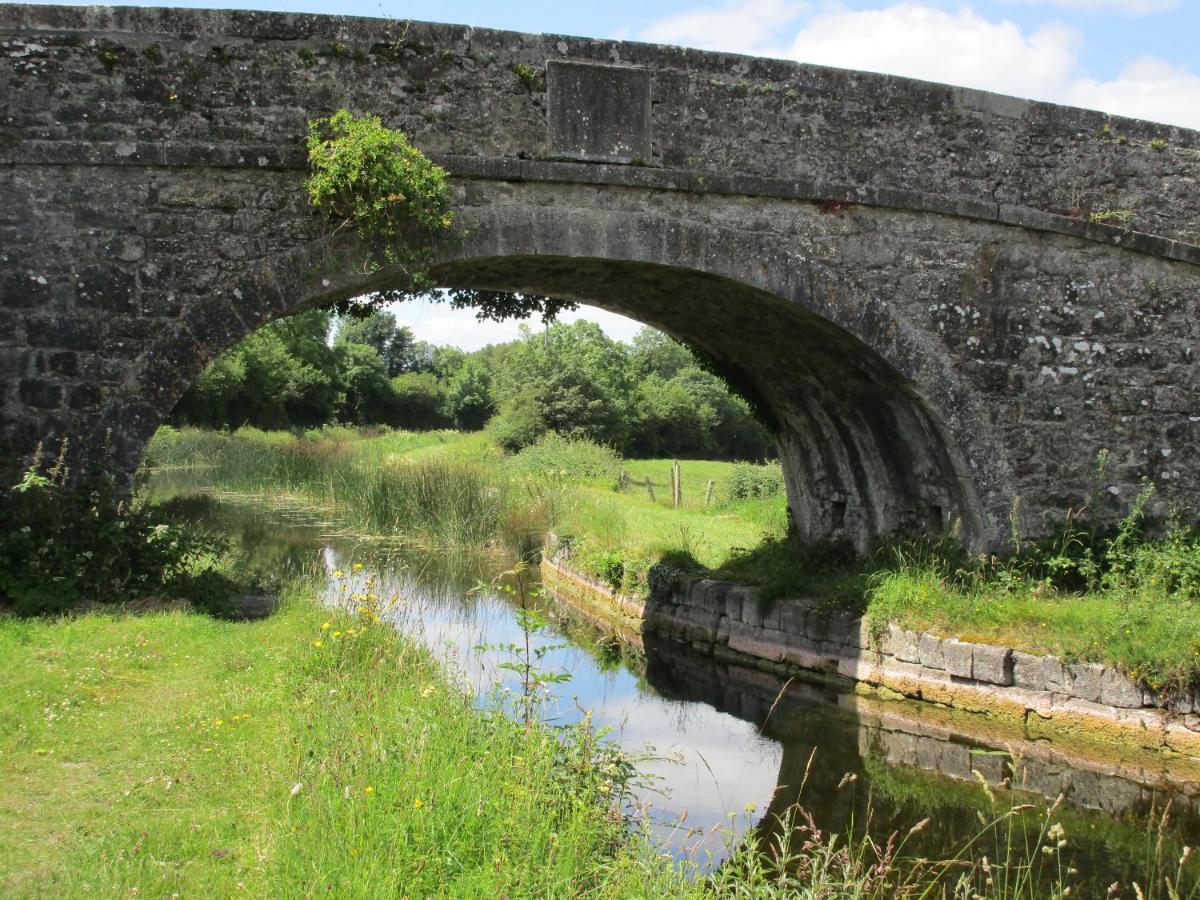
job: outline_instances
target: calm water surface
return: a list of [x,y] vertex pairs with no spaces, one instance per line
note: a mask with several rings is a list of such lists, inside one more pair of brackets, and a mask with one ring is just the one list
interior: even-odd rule
[[[552,628],[535,642],[552,648],[540,668],[569,674],[545,706],[545,718],[556,723],[576,722],[586,713],[624,749],[646,757],[638,768],[653,777],[653,786],[639,791],[639,817],[674,855],[691,857],[707,867],[719,863],[748,828],[770,834],[777,815],[799,801],[824,831],[868,830],[881,841],[929,817],[931,822],[909,840],[908,851],[934,858],[948,858],[979,829],[978,816],[991,810],[980,776],[994,784],[1007,776],[1023,790],[999,793],[1000,802],[1038,802],[1066,795],[1057,819],[1067,830],[1066,862],[1080,870],[1082,896],[1103,896],[1108,884],[1143,879],[1147,822],[1158,820],[1167,801],[1172,801],[1168,846],[1200,843],[1200,785],[1167,787],[1159,772],[1117,775],[1098,766],[1072,765],[1040,753],[1014,763],[998,743],[952,736],[937,722],[921,724],[895,714],[898,704],[869,704],[825,686],[782,682],[773,675],[713,660],[674,643],[621,644],[564,604],[547,600]],[[395,627],[434,650],[455,676],[469,682],[482,703],[494,702],[496,686],[519,691],[518,675],[497,667],[509,654],[479,647],[523,641],[511,602],[492,590],[471,591],[503,566],[480,559],[433,559],[339,534],[335,526],[306,511],[251,498],[219,496],[215,502],[196,504],[195,516],[234,538],[248,566],[267,575],[324,574],[328,599],[337,600],[374,578],[376,594],[398,598],[390,619]]]

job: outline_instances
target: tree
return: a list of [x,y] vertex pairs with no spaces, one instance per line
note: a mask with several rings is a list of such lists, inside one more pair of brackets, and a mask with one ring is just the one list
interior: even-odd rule
[[472,431],[482,429],[496,409],[490,393],[491,376],[481,364],[472,359],[467,359],[450,380],[446,392],[445,410],[457,429]]
[[636,377],[643,378],[655,373],[665,379],[671,379],[682,369],[695,365],[696,361],[691,351],[685,346],[664,333],[648,327],[643,327],[633,339],[629,355],[632,369]]
[[427,430],[445,428],[452,424],[445,414],[446,393],[444,388],[433,374],[428,372],[409,372],[391,380],[392,393],[391,410],[388,424],[411,430]]
[[342,392],[338,406],[338,419],[346,423],[359,425],[387,423],[393,414],[393,400],[394,394],[384,359],[374,347],[358,343],[342,343],[337,345],[339,378]]
[[341,318],[335,340],[335,345],[354,343],[373,347],[385,363],[388,377],[394,377],[412,369],[414,337],[408,326],[398,327],[394,314],[384,311],[376,311],[364,317],[352,315]]
[[655,457],[670,456],[706,456],[715,449],[714,433],[718,417],[716,410],[708,403],[695,396],[686,383],[673,379],[668,380],[658,373],[652,373],[638,385],[637,419],[633,429],[633,452],[641,456]]
[[312,427],[334,419],[340,394],[336,355],[326,342],[331,317],[327,311],[313,310],[274,322],[247,337],[238,346],[212,363],[173,411],[173,421],[205,427],[236,427],[249,424],[264,428]]

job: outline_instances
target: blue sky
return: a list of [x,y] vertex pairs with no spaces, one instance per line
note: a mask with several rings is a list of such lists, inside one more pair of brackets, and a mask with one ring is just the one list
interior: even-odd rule
[[[439,21],[507,29],[662,42],[893,73],[1079,106],[1200,129],[1200,0],[895,0],[687,0],[578,2],[484,2],[480,0],[256,0],[176,3],[161,0],[146,5],[233,7]],[[515,326],[477,325],[466,315],[428,304],[408,304],[397,312],[422,338],[469,347],[514,336]],[[616,317],[602,316],[602,325],[616,337],[629,338],[637,327]]]

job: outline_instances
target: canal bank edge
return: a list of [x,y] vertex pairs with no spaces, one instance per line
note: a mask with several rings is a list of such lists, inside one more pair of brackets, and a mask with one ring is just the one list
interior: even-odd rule
[[923,718],[936,711],[968,713],[993,742],[1050,743],[1060,754],[1102,761],[1119,769],[1176,782],[1200,780],[1200,692],[1194,690],[1185,697],[1165,697],[1141,686],[1114,668],[1092,663],[1066,663],[1052,656],[1037,656],[1002,647],[911,631],[891,624],[876,636],[863,618],[824,609],[815,601],[802,599],[779,600],[765,613],[753,588],[704,578],[677,576],[642,602],[572,568],[569,548],[549,549],[542,555],[541,574],[546,587],[629,639],[648,633],[689,644],[695,650],[785,676],[834,681],[870,701],[918,701],[910,712]]

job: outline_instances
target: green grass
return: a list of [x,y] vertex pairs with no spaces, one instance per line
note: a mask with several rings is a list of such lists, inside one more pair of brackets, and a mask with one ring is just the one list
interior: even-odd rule
[[896,622],[910,628],[1018,648],[1026,652],[1054,654],[1071,661],[1092,661],[1114,665],[1156,689],[1176,690],[1200,681],[1200,605],[1190,599],[1173,596],[1168,592],[1130,588],[1100,589],[1084,593],[1055,590],[1039,583],[1020,582],[1006,589],[994,584],[975,589],[957,587],[938,571],[928,569],[881,573],[869,595],[868,615],[876,622]]
[[682,891],[678,871],[635,852],[620,822],[610,816],[612,769],[586,733],[524,727],[497,714],[480,713],[425,653],[384,627],[322,609],[294,589],[279,613],[260,624],[231,624],[184,611],[134,616],[90,614],[63,620],[0,620],[0,655],[5,659],[6,691],[0,715],[0,892],[8,896],[277,896],[651,896]]

